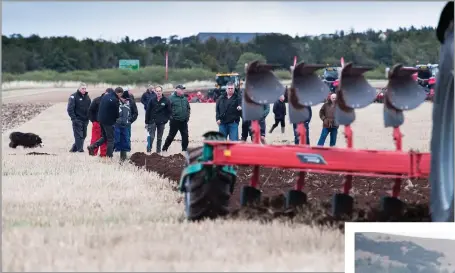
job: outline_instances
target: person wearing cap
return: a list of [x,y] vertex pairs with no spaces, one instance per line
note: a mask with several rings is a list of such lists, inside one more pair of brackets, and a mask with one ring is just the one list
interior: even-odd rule
[[[155,89],[155,87],[154,86],[150,84],[147,89],[143,94],[141,97],[141,102],[143,105],[145,111],[147,110],[147,106],[150,99],[155,98],[156,98]],[[147,152],[150,152],[151,150],[151,138],[149,134],[147,137]]]
[[[90,144],[91,144],[95,143],[98,139],[102,137],[101,128],[99,123],[98,118],[99,105],[102,98],[105,94],[114,92],[115,91],[111,88],[107,88],[104,93],[100,96],[95,98],[91,103],[90,107],[89,108],[89,119],[92,123],[92,135]],[[99,147],[100,148],[96,148],[95,147],[93,156],[98,155],[98,149],[100,153],[99,156],[101,157],[105,157],[106,155],[106,142]]]
[[182,139],[182,151],[186,151],[188,146],[189,141],[188,128],[188,123],[190,116],[191,111],[190,104],[187,99],[184,95],[184,89],[187,89],[182,85],[177,85],[175,88],[175,92],[171,95],[169,99],[171,104],[171,112],[169,133],[166,139],[162,149],[163,152],[166,152],[176,136],[179,131]]
[[74,142],[69,152],[84,152],[83,147],[85,139],[87,136],[87,128],[89,121],[89,108],[91,104],[91,100],[88,94],[87,89],[87,85],[84,83],[80,83],[79,87],[75,93],[71,94],[68,100],[67,108],[67,112],[72,122],[73,135],[74,137]]

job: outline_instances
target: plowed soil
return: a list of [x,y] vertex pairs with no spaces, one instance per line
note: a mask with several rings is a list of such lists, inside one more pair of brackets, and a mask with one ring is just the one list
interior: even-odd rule
[[[253,167],[241,166],[237,169],[237,178],[235,190],[231,199],[231,213],[228,218],[253,219],[264,221],[275,219],[292,219],[299,222],[309,223],[314,222],[321,224],[334,224],[344,226],[344,221],[378,221],[425,222],[431,221],[429,213],[429,184],[427,179],[404,180],[400,197],[407,205],[404,216],[398,219],[387,217],[379,211],[380,196],[389,195],[393,185],[393,179],[368,177],[354,177],[352,194],[355,199],[355,213],[349,218],[335,220],[331,215],[331,198],[334,193],[338,192],[342,185],[343,177],[339,175],[311,173],[307,175],[306,184],[304,190],[307,194],[309,202],[303,207],[296,210],[284,210],[285,201],[284,194],[293,187],[297,173],[289,170],[261,168],[260,173],[260,183],[259,187],[262,191],[262,201],[260,206],[240,208],[240,188],[244,185],[248,185]],[[181,173],[185,165],[185,156],[178,154],[166,157],[155,154],[135,153],[130,157],[131,163],[139,167],[144,167],[149,171],[155,172],[170,180],[176,191]]]

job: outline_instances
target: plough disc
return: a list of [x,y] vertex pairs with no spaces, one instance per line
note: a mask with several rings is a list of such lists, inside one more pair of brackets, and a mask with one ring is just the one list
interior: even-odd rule
[[245,84],[245,88],[242,94],[242,120],[258,120],[262,118],[263,114],[263,105],[274,103],[285,92],[285,88],[272,71],[280,66],[267,64],[263,64],[258,61],[254,61],[247,65],[245,71],[246,75]]
[[290,123],[294,124],[304,122],[308,120],[310,116],[309,108],[311,108],[308,106],[303,106],[303,108],[299,109],[294,108],[291,104],[290,102],[289,104],[289,117]]

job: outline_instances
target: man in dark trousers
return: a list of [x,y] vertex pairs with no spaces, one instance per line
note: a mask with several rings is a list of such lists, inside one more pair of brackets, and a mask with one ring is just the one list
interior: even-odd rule
[[106,142],[107,146],[106,156],[111,158],[113,157],[114,143],[114,126],[119,115],[119,99],[123,94],[124,90],[120,87],[117,87],[114,92],[110,92],[104,95],[101,100],[100,103],[98,115],[98,120],[100,124],[102,133],[102,137],[100,138],[94,143],[86,147],[90,155],[94,155],[94,149],[100,146]]
[[231,82],[226,85],[226,93],[220,96],[216,103],[216,121],[219,127],[219,132],[223,134],[227,139],[229,136],[229,140],[235,141],[239,141],[238,134],[238,126],[240,121],[241,111],[241,101],[237,94],[235,94],[235,88],[234,83]]
[[274,103],[273,107],[273,111],[275,118],[275,122],[272,126],[269,132],[270,133],[272,133],[275,128],[280,124],[281,126],[281,133],[285,133],[285,123],[286,109],[286,105],[284,101],[284,95],[283,95]]
[[[141,103],[143,104],[144,110],[147,110],[147,105],[151,98],[156,98],[155,89],[156,88],[152,85],[149,85],[147,89],[143,94],[141,97]],[[151,152],[151,138],[149,134],[147,137],[147,152]]]
[[166,139],[162,149],[163,152],[166,152],[174,139],[179,130],[182,140],[182,151],[186,151],[188,146],[189,139],[188,130],[188,123],[190,116],[190,110],[191,112],[190,104],[187,99],[184,95],[184,91],[182,91],[186,88],[182,85],[177,85],[174,93],[170,97],[171,106],[172,112],[170,120],[170,125],[169,134]]
[[80,83],[78,90],[69,97],[67,108],[67,112],[72,122],[72,126],[74,138],[74,143],[71,148],[69,152],[84,152],[83,147],[85,139],[87,135],[87,128],[89,120],[89,109],[91,102],[91,100],[87,92],[87,87],[85,83]]
[[172,113],[171,103],[170,100],[162,95],[162,86],[158,86],[154,89],[157,96],[156,98],[150,98],[145,115],[145,123],[151,140],[150,145],[150,150],[151,150],[155,136],[155,131],[157,140],[156,145],[156,152],[161,154],[162,142],[162,137],[165,129],[165,125],[169,120]]
[[[306,130],[306,144],[309,145],[310,145],[309,131],[309,124],[312,118],[312,111],[311,107],[307,107],[309,111],[309,119],[304,122],[304,126]],[[294,136],[294,144],[297,145],[299,144],[300,139],[299,134],[297,130],[297,124],[293,124]]]
[[[107,88],[104,93],[100,96],[95,98],[92,102],[89,109],[89,119],[92,123],[92,135],[90,144],[91,144],[95,143],[98,139],[102,137],[101,128],[98,120],[98,116],[99,106],[101,99],[105,94],[114,92],[115,91],[111,88]],[[106,144],[102,144],[99,148],[100,153],[100,157],[105,157],[106,155]],[[98,155],[98,148],[94,148],[94,155]]]

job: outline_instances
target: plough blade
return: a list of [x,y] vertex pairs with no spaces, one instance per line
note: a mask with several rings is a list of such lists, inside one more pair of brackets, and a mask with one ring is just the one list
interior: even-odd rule
[[328,87],[314,72],[325,67],[325,65],[311,64],[305,64],[303,61],[295,66],[292,72],[293,75],[289,97],[294,98],[290,101],[293,101],[294,107],[301,108],[296,105],[302,105],[307,106],[316,105],[323,102],[327,97],[330,91]]
[[[340,77],[339,90],[342,94],[342,99],[343,99],[347,107],[356,109],[365,107],[374,102],[376,95],[376,89],[370,85],[362,74],[372,69],[368,67],[354,67],[352,63],[348,63],[342,68]],[[341,96],[337,96],[340,98]]]
[[263,116],[264,113],[262,104],[258,104],[250,100],[249,99],[245,94],[247,92],[243,92],[242,103],[242,119],[245,121],[260,120]]
[[258,61],[252,61],[246,68],[246,75],[245,90],[244,94],[257,104],[267,104],[274,103],[280,96],[284,94],[285,88],[274,74],[273,69],[279,68],[279,66],[268,64],[263,64]]
[[242,116],[243,120],[260,120],[263,116],[263,105],[274,103],[279,97],[285,93],[285,88],[274,74],[272,70],[279,67],[279,66],[268,64],[263,64],[258,61],[253,61],[245,67],[246,78],[245,81],[245,88],[242,95]]
[[400,110],[411,110],[416,108],[425,101],[426,97],[426,93],[423,88],[419,85],[413,80],[412,75],[418,71],[415,67],[405,67],[401,64],[397,64],[389,71],[389,81],[387,87],[387,91],[385,95],[386,100],[387,100],[391,103],[388,105]]
[[354,67],[352,63],[348,63],[342,68],[341,72],[339,86],[337,92],[337,100],[335,108],[335,122],[339,125],[349,125],[353,123],[355,119],[355,113],[354,109],[363,108],[374,102],[376,98],[376,89],[372,87],[364,77],[363,74],[367,71],[371,70],[373,68],[365,67]]
[[310,106],[303,106],[303,108],[299,109],[294,108],[291,104],[290,102],[288,107],[289,111],[289,117],[290,123],[295,124],[307,121],[309,119],[310,115],[310,114],[309,110]]

